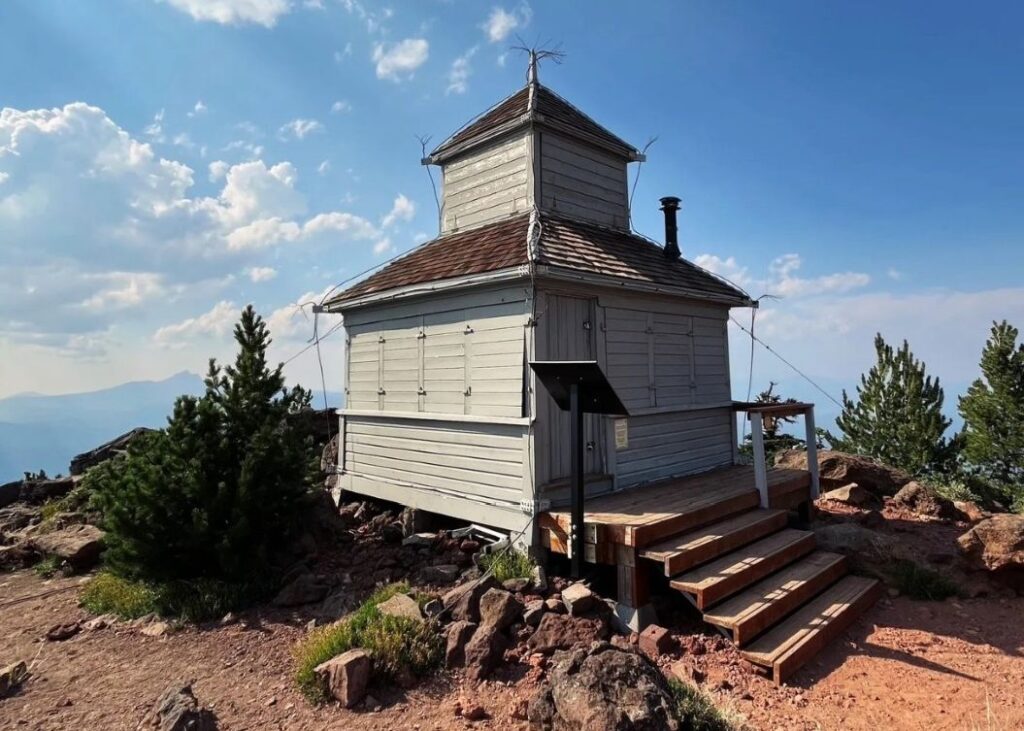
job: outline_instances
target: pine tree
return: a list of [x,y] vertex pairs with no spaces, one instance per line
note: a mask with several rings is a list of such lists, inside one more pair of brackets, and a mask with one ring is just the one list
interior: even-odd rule
[[913,356],[906,341],[899,350],[895,350],[878,334],[875,339],[877,362],[861,379],[856,398],[851,400],[844,389],[842,412],[836,421],[842,433],[841,438],[826,432],[828,440],[835,449],[873,457],[914,474],[946,470],[956,447],[943,436],[951,421],[942,414],[944,394],[938,379],[926,375],[925,365]]
[[233,365],[222,368],[211,358],[203,397],[180,396],[165,428],[136,441],[125,458],[104,463],[87,474],[107,535],[107,564],[125,576],[156,581],[205,578],[238,582],[262,580],[276,553],[296,531],[298,515],[310,490],[314,459],[312,442],[287,417],[310,404],[310,393],[300,388],[285,389],[282,365],[269,369],[265,353],[271,341],[265,324],[249,305],[233,331],[239,350]]
[[[779,417],[768,415],[763,417],[763,435],[767,464],[772,464],[777,453],[787,450],[805,447],[805,441],[793,435],[781,432],[782,428],[785,424],[791,424],[795,422],[794,416]],[[774,392],[776,382],[770,382],[768,388],[757,395],[754,403],[766,405],[790,404],[797,403],[794,398],[785,398]],[[740,446],[740,453],[748,458],[753,458],[752,434],[748,433],[744,437],[743,442]]]
[[983,376],[976,380],[959,400],[959,411],[964,420],[964,459],[969,467],[980,476],[995,483],[997,487],[1019,503],[1024,502],[1024,343],[1017,345],[1018,330],[1007,322],[994,323],[981,355],[980,366]]

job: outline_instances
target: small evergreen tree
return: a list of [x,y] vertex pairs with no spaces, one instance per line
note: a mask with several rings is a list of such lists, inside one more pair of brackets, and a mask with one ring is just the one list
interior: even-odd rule
[[222,368],[211,358],[203,397],[180,396],[165,429],[147,435],[134,442],[126,456],[97,466],[86,475],[107,534],[107,566],[127,577],[161,582],[183,579],[212,579],[233,582],[261,582],[274,555],[292,536],[312,480],[314,460],[312,440],[300,432],[287,417],[310,404],[311,394],[298,387],[286,391],[281,364],[271,370],[266,363],[266,350],[271,341],[265,324],[249,305],[233,331],[239,349],[234,365]]
[[[777,453],[787,450],[806,447],[805,441],[793,435],[781,431],[784,425],[794,423],[795,419],[790,416],[780,417],[765,415],[762,420],[766,459],[768,464],[772,464]],[[755,399],[755,403],[767,405],[792,404],[797,402],[792,398],[783,399],[781,395],[774,393],[776,382],[770,382],[768,389],[759,393]],[[740,446],[740,453],[748,458],[753,457],[752,434],[748,432],[744,437],[743,442]]]
[[983,376],[976,380],[959,400],[959,411],[964,420],[964,445],[963,458],[972,472],[991,482],[1017,504],[1024,504],[1024,343],[1017,344],[1018,330],[1007,322],[994,323],[981,355],[980,366]]
[[856,399],[850,399],[844,389],[842,412],[836,421],[843,434],[840,438],[826,431],[828,440],[835,449],[873,457],[914,474],[947,470],[956,447],[943,436],[951,421],[942,414],[944,393],[938,380],[926,375],[925,365],[913,356],[906,341],[899,350],[895,350],[878,334],[875,339],[877,362],[861,379]]

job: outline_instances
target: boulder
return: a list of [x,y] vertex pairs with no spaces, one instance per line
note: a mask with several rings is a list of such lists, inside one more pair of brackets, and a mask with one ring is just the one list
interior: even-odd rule
[[491,576],[486,576],[456,587],[443,596],[442,601],[451,619],[478,622],[480,618],[479,607],[480,599],[488,590],[499,586],[498,582]]
[[17,533],[41,521],[41,511],[38,507],[21,504],[15,504],[4,508],[0,509],[0,544],[14,541]]
[[514,596],[504,589],[492,588],[485,592],[480,599],[479,606],[481,626],[487,626],[502,630],[506,629],[520,618],[522,611],[522,605],[516,600]]
[[0,508],[4,508],[18,501],[20,497],[22,482],[21,480],[0,484]]
[[674,710],[675,704],[666,680],[653,663],[639,653],[616,648],[606,643],[595,643],[590,649],[558,654],[546,679],[529,703],[528,716],[532,728],[566,731],[663,731],[680,729]]
[[864,507],[877,504],[878,500],[874,495],[855,483],[851,483],[845,486],[831,490],[821,495],[822,499],[841,503],[857,507]]
[[173,633],[174,629],[171,624],[165,621],[153,621],[143,626],[141,630],[141,634],[148,637],[164,637]]
[[[823,490],[841,487],[853,482],[877,496],[888,496],[894,494],[912,479],[910,475],[901,470],[878,463],[868,458],[831,450],[818,450],[819,474]],[[808,466],[807,461],[807,454],[805,450],[788,450],[777,454],[775,465],[779,467],[806,470]]]
[[37,561],[38,555],[32,548],[29,541],[24,541],[8,546],[0,546],[0,570],[14,570],[28,566]]
[[423,616],[417,601],[411,597],[405,594],[397,594],[389,599],[377,605],[377,609],[381,614],[409,619],[420,622],[423,622]]
[[912,481],[900,489],[892,499],[893,505],[903,508],[923,517],[948,521],[962,520],[966,517],[954,506],[953,502],[941,496],[931,487]]
[[43,533],[34,536],[31,541],[34,549],[42,554],[56,556],[66,562],[77,571],[87,570],[96,564],[104,548],[104,532],[94,526],[85,524],[71,526],[51,532]]
[[79,633],[81,626],[79,622],[72,622],[55,625],[46,632],[45,638],[49,641],[63,641],[68,639]]
[[575,583],[566,588],[562,592],[562,600],[569,614],[576,616],[586,612],[595,606],[597,602],[596,597],[590,589],[582,583]]
[[538,565],[533,567],[531,574],[532,591],[542,595],[547,591],[548,587],[547,575],[545,569],[541,566]]
[[537,627],[546,611],[545,600],[538,599],[526,603],[523,613],[523,622],[528,626],[533,627]]
[[528,578],[512,578],[502,582],[502,586],[506,591],[514,593],[522,593],[531,587],[532,581]]
[[991,516],[992,514],[984,510],[975,503],[968,501],[954,501],[953,505],[963,517],[963,519],[972,523],[976,523]]
[[273,600],[273,605],[281,607],[288,607],[304,605],[320,601],[326,596],[329,588],[321,579],[308,572],[302,572],[280,590]]
[[200,707],[189,683],[174,683],[161,694],[152,713],[152,725],[162,731],[216,731],[217,723],[214,715],[210,710]]
[[28,676],[28,669],[25,661],[19,661],[0,669],[0,700],[15,691]]
[[469,642],[477,628],[477,624],[466,621],[457,621],[448,626],[445,660],[446,667],[450,668],[461,667],[465,662],[465,647]]
[[75,487],[75,481],[71,476],[59,478],[35,480],[25,480],[22,484],[19,500],[23,502],[39,505],[49,500],[64,497]]
[[420,573],[422,581],[433,584],[445,585],[453,583],[459,576],[460,570],[458,566],[454,564],[440,564],[442,565],[427,566],[422,569]]
[[998,578],[1006,580],[1017,589],[1024,589],[1024,515],[1012,514],[996,514],[978,523],[966,533],[959,537],[958,542],[961,549],[973,566],[996,574]]
[[464,649],[464,661],[467,676],[473,680],[480,680],[489,676],[492,671],[502,663],[505,651],[509,648],[509,640],[495,626],[479,625]]
[[356,648],[343,653],[317,666],[315,672],[321,680],[330,695],[346,708],[351,708],[362,700],[365,696],[371,673],[372,663],[370,655],[364,650]]
[[85,471],[94,466],[126,452],[132,442],[155,430],[141,427],[129,431],[96,448],[73,457],[70,463],[70,472],[72,476],[82,475]]
[[556,650],[564,650],[579,646],[587,646],[595,641],[608,639],[609,631],[607,619],[603,616],[583,618],[549,612],[543,615],[537,628],[527,641],[528,647],[534,653],[550,654]]

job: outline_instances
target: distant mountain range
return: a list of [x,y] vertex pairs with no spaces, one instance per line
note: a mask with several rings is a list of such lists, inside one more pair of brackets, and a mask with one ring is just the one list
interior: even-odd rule
[[[181,372],[165,380],[132,382],[97,391],[59,395],[20,394],[0,399],[0,483],[20,478],[27,471],[45,470],[49,475],[67,474],[71,457],[100,445],[136,426],[163,427],[177,397],[186,394],[198,395],[204,391],[202,378],[195,373]],[[341,395],[328,393],[328,400],[333,405],[340,403]],[[314,394],[314,407],[322,407],[323,394]]]
[[163,427],[177,397],[184,394],[200,394],[203,390],[202,378],[194,373],[181,372],[165,380],[132,382],[97,391],[60,395],[20,394],[0,400],[0,483],[21,477],[23,472],[44,469],[50,476],[60,473],[67,474],[70,457],[101,444],[136,426]]

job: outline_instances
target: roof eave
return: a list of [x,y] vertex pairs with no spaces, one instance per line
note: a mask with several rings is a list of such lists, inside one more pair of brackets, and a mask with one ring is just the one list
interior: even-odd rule
[[631,278],[598,274],[570,268],[547,265],[538,265],[536,271],[538,277],[558,280],[579,282],[596,286],[604,286],[616,289],[674,296],[705,301],[736,307],[756,307],[757,303],[739,292],[734,297],[726,295],[698,291],[685,287],[679,287]]
[[482,273],[431,281],[391,288],[343,300],[344,293],[324,304],[323,311],[333,313],[339,313],[368,305],[397,301],[432,294],[452,291],[495,283],[517,280],[531,276],[528,264]]

